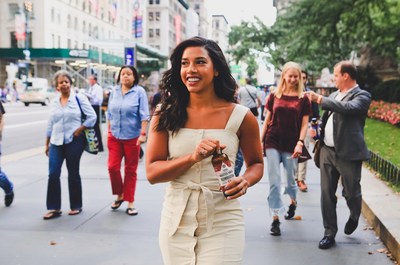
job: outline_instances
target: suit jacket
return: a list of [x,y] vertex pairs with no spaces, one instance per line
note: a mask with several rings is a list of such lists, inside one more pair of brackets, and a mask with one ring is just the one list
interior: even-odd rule
[[367,160],[370,158],[370,154],[364,139],[364,130],[365,122],[371,99],[370,93],[361,89],[358,86],[350,91],[341,101],[335,100],[338,91],[334,92],[328,97],[324,97],[321,106],[324,111],[325,109],[322,120],[322,128],[321,139],[324,139],[324,129],[330,113],[332,111],[333,125],[333,130],[336,154],[339,158],[349,160]]

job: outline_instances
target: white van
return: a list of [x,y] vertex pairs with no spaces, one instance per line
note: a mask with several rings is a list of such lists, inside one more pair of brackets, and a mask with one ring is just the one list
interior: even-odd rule
[[47,79],[43,78],[28,78],[27,82],[25,82],[25,88],[23,92],[19,96],[20,101],[24,103],[26,107],[31,103],[36,103],[41,104],[44,106],[49,104],[52,99],[56,96],[56,90],[50,86]]

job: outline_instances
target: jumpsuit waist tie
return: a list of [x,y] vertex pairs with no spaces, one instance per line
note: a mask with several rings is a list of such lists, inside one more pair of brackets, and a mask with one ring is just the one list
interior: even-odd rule
[[169,236],[173,236],[176,232],[181,221],[182,217],[187,205],[189,198],[193,191],[198,191],[202,192],[204,196],[204,200],[200,203],[204,204],[206,211],[206,230],[207,232],[211,231],[214,219],[214,206],[213,195],[212,191],[208,188],[204,186],[197,183],[191,182],[193,181],[189,181],[185,183],[177,182],[171,182],[172,186],[181,192],[176,192],[175,196],[179,197],[181,201],[178,205],[174,210],[174,213],[169,233]]

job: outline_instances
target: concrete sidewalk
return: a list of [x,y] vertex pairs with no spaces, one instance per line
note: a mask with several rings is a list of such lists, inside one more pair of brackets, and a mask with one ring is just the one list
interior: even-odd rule
[[[111,195],[111,189],[106,166],[107,152],[101,153],[96,156],[84,153],[81,163],[81,172],[83,183],[83,212],[76,216],[68,216],[69,204],[65,165],[62,172],[63,215],[55,220],[43,221],[42,216],[46,211],[45,203],[46,197],[48,161],[44,154],[29,150],[19,155],[15,154],[11,157],[3,156],[3,168],[15,185],[15,200],[11,207],[0,206],[0,265],[71,264],[77,265],[86,264],[112,265],[117,264],[154,265],[163,264],[158,245],[158,229],[163,199],[165,184],[150,185],[145,178],[144,160],[140,162],[138,170],[139,176],[135,205],[139,212],[138,216],[131,217],[125,214],[126,203],[117,211],[111,211],[110,206],[115,197]],[[350,236],[344,235],[343,230],[349,214],[345,201],[338,190],[338,217],[339,229],[336,246],[328,250],[318,250],[318,242],[323,236],[323,230],[320,205],[319,171],[310,160],[308,164],[308,179],[309,193],[299,193],[297,215],[301,216],[303,220],[293,221],[282,220],[282,237],[269,236],[269,228],[272,221],[269,215],[266,199],[268,195],[268,178],[265,171],[264,177],[260,183],[249,189],[241,201],[245,216],[246,232],[246,245],[243,265],[261,264],[336,264],[365,264],[388,265],[394,263],[382,252],[385,247],[365,219],[361,218],[359,228]],[[394,194],[385,185],[366,170],[363,170],[363,179],[364,205],[363,214],[368,220],[372,220],[383,240],[391,249],[393,255],[398,257],[399,253],[400,209],[399,196]],[[284,199],[289,203],[289,197]]]

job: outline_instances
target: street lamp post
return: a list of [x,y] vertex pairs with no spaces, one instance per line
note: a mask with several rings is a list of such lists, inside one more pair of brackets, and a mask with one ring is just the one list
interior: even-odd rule
[[30,60],[29,41],[29,19],[31,14],[33,10],[33,5],[31,1],[27,0],[25,0],[24,3],[25,23],[25,48],[23,52],[25,56],[26,66],[26,78],[30,77],[29,76],[29,64]]

